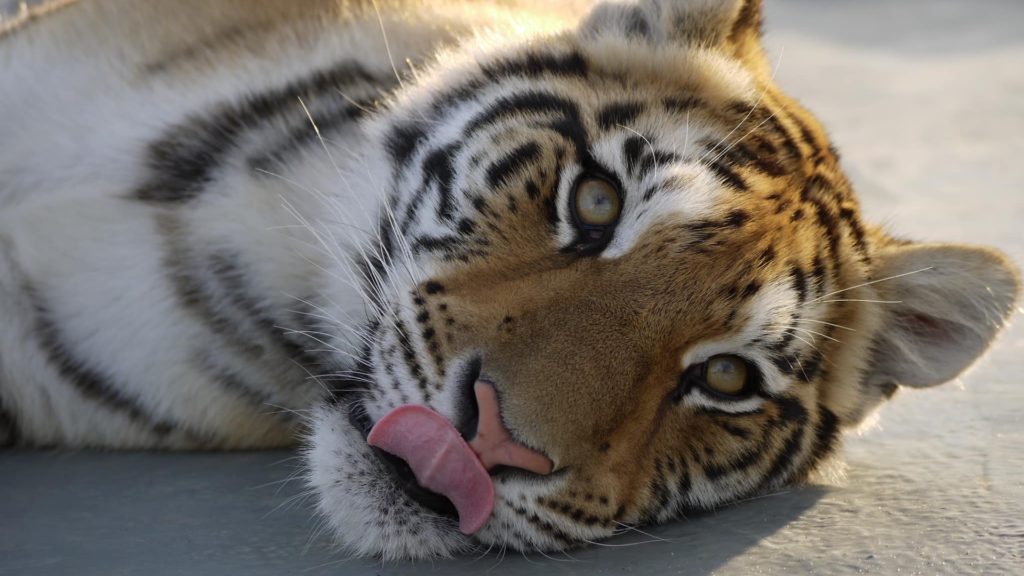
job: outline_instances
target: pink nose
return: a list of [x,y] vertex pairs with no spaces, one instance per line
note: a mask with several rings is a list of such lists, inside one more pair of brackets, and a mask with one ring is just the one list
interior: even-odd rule
[[542,454],[525,446],[514,439],[502,422],[497,394],[492,383],[480,379],[473,385],[479,412],[477,435],[468,443],[486,469],[490,470],[499,465],[514,467],[544,475],[551,473],[553,466],[552,461]]

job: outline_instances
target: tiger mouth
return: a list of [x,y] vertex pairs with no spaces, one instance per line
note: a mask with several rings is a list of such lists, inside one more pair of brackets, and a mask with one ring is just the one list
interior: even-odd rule
[[481,529],[492,517],[495,501],[494,476],[510,469],[520,469],[531,474],[546,476],[553,472],[554,464],[548,456],[522,443],[503,422],[498,391],[490,379],[482,375],[482,360],[474,358],[464,365],[454,385],[465,392],[461,409],[456,409],[454,414],[445,415],[424,404],[407,404],[394,408],[374,422],[365,409],[364,399],[355,398],[350,401],[348,416],[353,427],[360,432],[395,487],[401,489],[411,501],[440,516],[457,520],[459,531],[469,535]]
[[[458,521],[458,513],[453,503],[447,497],[423,487],[417,480],[410,466],[402,459],[373,446],[367,444],[367,448],[375,455],[385,473],[394,486],[401,490],[409,499],[430,511],[454,521]],[[354,400],[349,404],[348,415],[350,424],[357,430],[365,442],[374,424],[358,400]]]

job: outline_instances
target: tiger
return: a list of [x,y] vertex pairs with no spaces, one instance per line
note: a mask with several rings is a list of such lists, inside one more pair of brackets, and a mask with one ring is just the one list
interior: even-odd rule
[[6,446],[120,449],[217,450],[298,447],[317,512],[338,543],[354,554],[390,559],[444,558],[478,548],[559,551],[804,482],[837,454],[843,431],[856,428],[901,389],[931,387],[955,378],[984,353],[1010,317],[1022,288],[1016,265],[992,247],[908,241],[862,219],[857,197],[822,123],[778,86],[762,43],[761,0],[478,1],[72,0],[24,11],[0,31],[0,444]]

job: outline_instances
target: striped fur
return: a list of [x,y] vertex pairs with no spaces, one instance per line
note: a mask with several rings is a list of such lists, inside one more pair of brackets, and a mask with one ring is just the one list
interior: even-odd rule
[[[0,45],[0,173],[0,440],[0,444],[168,448],[282,447],[304,438],[309,483],[328,526],[353,552],[396,558],[449,555],[481,545],[558,551],[635,525],[661,522],[800,481],[836,449],[841,428],[855,426],[901,386],[931,386],[953,378],[987,348],[1013,307],[1020,287],[1016,271],[1000,253],[984,248],[906,243],[862,221],[856,197],[822,126],[774,84],[760,45],[760,2],[711,0],[566,3],[564,14],[528,0],[481,3],[363,2],[180,1],[173,4],[96,0],[6,30]],[[496,383],[504,422],[519,440],[552,458],[555,474],[497,473],[495,515],[472,539],[407,494],[365,441],[365,429],[399,404],[425,403],[464,429],[473,418],[471,385],[479,373]],[[743,356],[762,376],[757,392],[736,401],[679,385],[687,369],[721,353]],[[599,177],[621,191],[623,210],[615,228],[595,240],[571,212],[573,188],[586,177]]]

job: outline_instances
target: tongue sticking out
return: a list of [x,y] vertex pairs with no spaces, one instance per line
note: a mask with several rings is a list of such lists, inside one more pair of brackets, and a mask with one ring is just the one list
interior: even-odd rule
[[468,444],[448,420],[429,408],[419,405],[404,405],[393,410],[376,423],[367,439],[368,443],[405,460],[421,486],[447,497],[459,512],[459,530],[469,535],[483,527],[490,517],[494,506],[494,489],[488,470],[500,464],[524,469],[540,474],[549,474],[552,469],[551,460],[515,441],[502,423],[496,392],[490,383],[478,380],[474,387],[479,409],[479,423],[476,435]]

